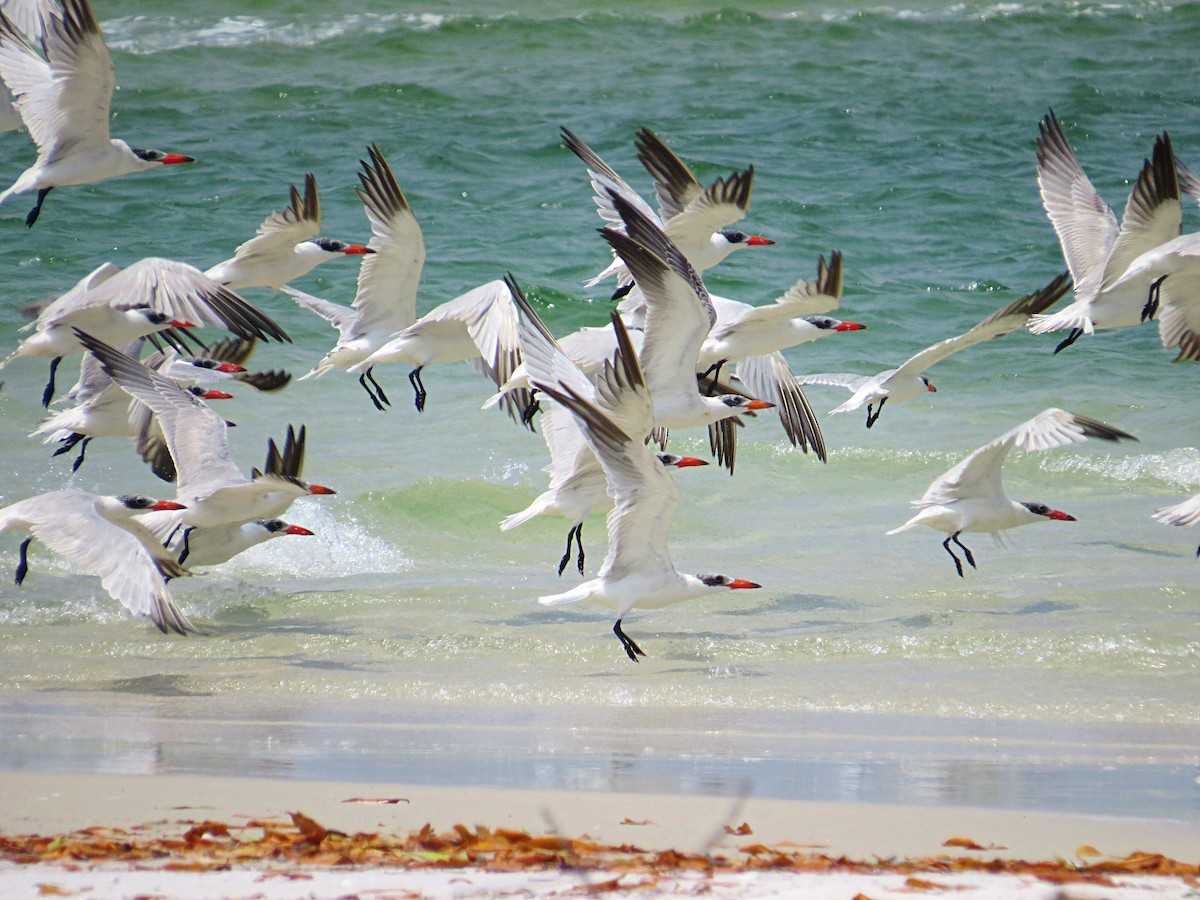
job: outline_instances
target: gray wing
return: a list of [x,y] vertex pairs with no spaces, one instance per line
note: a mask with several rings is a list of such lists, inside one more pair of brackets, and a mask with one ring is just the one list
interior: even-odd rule
[[765,356],[750,357],[737,363],[736,374],[751,396],[774,404],[786,434],[793,446],[798,446],[806,453],[811,445],[814,455],[823,462],[827,461],[827,453],[823,435],[816,417],[800,386],[781,353],[776,352]]
[[178,491],[180,495],[206,494],[218,488],[247,481],[230,456],[225,420],[172,380],[150,370],[146,366],[85,333],[75,330],[79,340],[100,360],[106,372],[120,385],[152,409],[157,417],[178,474]]
[[1070,275],[1064,272],[1044,287],[1013,302],[989,316],[963,334],[931,345],[909,359],[897,369],[898,375],[916,377],[936,363],[966,348],[987,340],[1003,336],[1024,327],[1030,316],[1043,312],[1064,296],[1071,287]]

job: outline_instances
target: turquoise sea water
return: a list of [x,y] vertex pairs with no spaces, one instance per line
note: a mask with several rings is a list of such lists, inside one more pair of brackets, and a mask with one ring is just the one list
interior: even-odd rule
[[[489,386],[465,365],[429,368],[427,412],[414,411],[402,369],[376,370],[396,404],[379,415],[350,377],[329,377],[227,402],[234,453],[248,470],[290,422],[309,426],[308,478],[336,487],[338,496],[298,503],[288,517],[319,534],[276,541],[175,589],[180,604],[209,634],[183,640],[123,617],[95,582],[36,548],[24,588],[0,587],[0,765],[131,771],[182,771],[712,791],[1077,809],[1200,818],[1199,532],[1158,526],[1149,514],[1200,489],[1195,366],[1173,365],[1152,327],[1097,335],[1053,357],[1055,338],[1018,334],[959,355],[929,371],[940,393],[888,411],[868,433],[859,414],[824,419],[828,465],[790,449],[769,415],[743,429],[735,477],[714,468],[684,471],[672,553],[681,571],[726,571],[765,588],[628,617],[625,624],[649,655],[636,667],[623,656],[603,610],[538,607],[534,599],[576,581],[555,576],[566,524],[547,518],[502,534],[496,524],[544,489],[545,445],[498,414],[479,412]],[[607,295],[580,286],[607,261],[584,170],[556,137],[566,124],[643,191],[650,188],[631,147],[635,129],[650,126],[706,180],[753,163],[756,189],[745,228],[779,243],[738,253],[707,276],[713,291],[759,304],[775,297],[835,248],[846,254],[845,315],[870,327],[787,352],[794,371],[880,371],[1049,281],[1064,265],[1037,192],[1033,157],[1038,120],[1053,106],[1091,179],[1118,212],[1155,134],[1166,128],[1181,159],[1200,166],[1200,94],[1196,93],[1200,5],[1151,3],[653,3],[566,4],[356,3],[352,13],[291,2],[158,4],[96,1],[119,73],[112,132],[135,143],[195,155],[197,165],[53,192],[35,229],[24,228],[26,196],[0,206],[0,353],[16,345],[25,305],[61,292],[101,262],[164,255],[206,267],[226,257],[310,170],[319,178],[326,236],[362,241],[370,234],[351,186],[368,142],[381,144],[421,224],[429,252],[418,305],[422,311],[511,270],[558,334],[607,320]],[[1060,506],[1080,520],[1015,530],[1007,550],[975,538],[979,569],[960,579],[930,530],[887,537],[932,479],[974,448],[1052,404],[1107,421],[1142,439],[1011,458],[1004,469],[1010,496]],[[0,492],[9,501],[67,484],[108,493],[164,490],[120,442],[96,442],[79,473],[26,436],[39,418],[45,363],[22,359],[0,372]],[[255,364],[304,372],[331,344],[334,332],[280,294],[246,291],[293,335],[294,345],[260,347]],[[353,260],[328,263],[296,286],[348,304],[357,272]],[[24,133],[0,134],[0,182],[13,179],[34,158]],[[590,576],[604,557],[603,520],[586,526]],[[808,397],[822,414],[844,395],[814,386]],[[19,536],[1,536],[0,567],[15,566]],[[674,436],[685,452],[706,453],[704,436]]]

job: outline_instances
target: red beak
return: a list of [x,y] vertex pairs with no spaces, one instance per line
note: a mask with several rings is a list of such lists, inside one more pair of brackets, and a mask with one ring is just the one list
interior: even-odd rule
[[746,241],[747,246],[758,246],[773,245],[777,242],[760,236],[749,236]]
[[223,391],[217,390],[207,390],[201,397],[201,399],[208,400],[212,400],[233,399],[233,395]]
[[161,164],[166,165],[188,163],[195,162],[194,158],[182,154],[168,153],[159,161]]
[[1052,510],[1050,513],[1046,514],[1048,519],[1063,521],[1077,521],[1076,518],[1060,510]]
[[159,511],[182,510],[188,508],[184,505],[173,501],[165,500],[159,500],[147,509],[151,511]]
[[680,458],[675,467],[679,468],[701,466],[707,466],[709,463],[705,460],[698,458],[685,456]]
[[306,535],[311,536],[315,533],[299,525],[290,525],[284,532],[284,534],[291,535]]
[[748,410],[755,410],[773,408],[774,404],[758,399],[753,399],[744,407]]
[[842,321],[833,329],[836,331],[848,331],[865,330],[866,326],[856,322],[848,321]]
[[358,255],[373,254],[377,252],[375,250],[363,245],[354,245],[352,244],[342,251],[346,255]]
[[173,320],[168,324],[173,328],[178,328],[185,329],[198,327],[193,323],[181,320]]
[[330,488],[316,484],[309,484],[309,490],[310,494],[319,495],[332,495],[336,494],[336,491]]
[[928,392],[937,392],[937,388],[931,383],[928,383],[927,388]]
[[235,363],[227,362],[217,366],[214,371],[225,373],[241,373],[247,371],[246,368]]
[[732,589],[752,589],[761,588],[761,585],[744,579],[734,579],[726,586]]

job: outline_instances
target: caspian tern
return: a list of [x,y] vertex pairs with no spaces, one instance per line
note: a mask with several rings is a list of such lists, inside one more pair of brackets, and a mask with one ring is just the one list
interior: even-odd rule
[[853,397],[831,411],[831,415],[867,406],[866,427],[871,428],[878,419],[886,402],[899,403],[910,401],[925,392],[937,392],[924,371],[953,354],[983,341],[1003,336],[1026,325],[1030,317],[1054,304],[1070,289],[1071,279],[1067,273],[1062,273],[1042,289],[1021,298],[994,313],[961,335],[940,342],[924,349],[895,369],[889,369],[872,376],[831,373],[797,376],[796,381],[801,385],[821,384],[841,387],[851,390]]
[[[358,174],[362,185],[357,190],[374,234],[368,245],[373,252],[361,261],[355,298],[349,309],[289,287],[285,289],[299,304],[325,318],[339,333],[337,344],[302,380],[320,376],[335,368],[347,369],[366,359],[395,335],[416,321],[416,296],[425,258],[425,248],[421,229],[385,158],[376,144],[368,148],[370,162],[360,161],[363,171]],[[367,368],[360,374],[359,381],[377,409],[382,410],[390,401]]]
[[1052,110],[1041,122],[1038,143],[1038,179],[1046,212],[1059,238],[1062,250],[1075,284],[1075,300],[1057,312],[1033,316],[1027,327],[1034,335],[1070,328],[1069,336],[1056,346],[1056,353],[1096,329],[1138,326],[1153,313],[1147,302],[1156,273],[1126,274],[1134,260],[1179,235],[1182,215],[1179,180],[1169,138],[1165,132],[1156,139],[1151,160],[1146,160],[1131,192],[1120,224],[1081,168]]
[[[709,426],[748,411],[770,408],[771,403],[730,392],[716,396],[700,395],[696,377],[699,348],[717,317],[704,285],[683,254],[653,221],[617,195],[610,195],[625,225],[625,232],[603,227],[599,232],[625,262],[646,300],[645,332],[640,359],[653,401],[655,429]],[[727,448],[717,455],[731,466],[734,452]],[[721,434],[731,440],[735,432],[731,428]],[[709,188],[715,196],[720,197],[720,188]]]
[[[778,350],[841,331],[861,330],[866,326],[821,315],[838,307],[842,288],[841,254],[835,251],[828,264],[820,257],[817,278],[798,282],[773,303],[760,307],[710,295],[718,319],[701,346],[697,366],[699,375],[706,376],[718,371],[725,362],[737,362],[736,374],[750,396],[774,404],[789,441],[806,452],[811,445],[818,458],[825,461],[826,451],[819,424],[787,363]],[[561,338],[558,343],[569,358],[589,375],[598,369],[616,348],[611,324],[601,328],[587,327]],[[497,404],[510,389],[530,386],[524,363],[484,406],[485,410]],[[712,436],[715,454],[734,447],[732,440],[723,434]],[[642,327],[632,327],[624,317],[636,350],[641,351]]]
[[104,589],[133,615],[148,615],[163,633],[170,629],[182,634],[197,631],[177,608],[167,588],[165,579],[188,574],[134,516],[153,511],[183,509],[180,503],[131,495],[108,497],[68,489],[35,496],[0,509],[0,531],[10,528],[27,530],[32,535],[20,544],[20,557],[15,576],[16,585],[21,585],[28,571],[27,549],[34,536],[57,553],[99,578]]
[[[575,416],[551,401],[542,409],[542,431],[550,456],[550,464],[543,470],[550,475],[550,486],[525,509],[504,519],[499,527],[506,531],[541,515],[561,515],[571,521],[565,552],[557,567],[560,577],[570,561],[574,543],[578,546],[577,566],[580,576],[584,574],[585,555],[582,540],[582,526],[592,511],[611,508],[612,501],[607,492],[607,480],[602,466],[587,442]],[[555,340],[510,274],[506,281],[523,316],[521,331],[523,361],[534,378],[552,383],[563,381],[574,386],[581,395],[591,398],[594,394],[589,377],[572,362]],[[698,458],[660,452],[655,454],[664,466],[680,468],[709,465]],[[654,421],[636,417],[619,423],[628,433],[649,432]],[[617,314],[613,312],[614,346],[615,336]],[[637,413],[640,409],[635,406],[629,411]]]
[[998,542],[1000,531],[1045,520],[1076,521],[1074,517],[1040,502],[1013,502],[1005,495],[1002,482],[1002,466],[1013,446],[1035,452],[1082,442],[1089,437],[1111,441],[1136,440],[1135,436],[1098,421],[1051,407],[975,451],[933,482],[920,500],[911,504],[921,510],[903,525],[886,533],[892,535],[924,525],[949,534],[942,545],[954,561],[958,575],[963,576],[962,562],[949,546],[952,540],[963,552],[969,565],[977,567],[972,552],[958,539],[963,532],[991,532]]
[[237,247],[234,256],[208,269],[205,274],[231,290],[259,287],[280,289],[290,281],[306,274],[321,264],[341,256],[371,254],[375,251],[366,246],[325,238],[318,238],[321,222],[321,211],[315,176],[307,172],[303,199],[294,185],[290,187],[290,204],[287,208],[275,211],[260,224],[254,237]]
[[[636,141],[640,160],[655,179],[660,211],[656,216],[650,205],[589,147],[565,127],[560,130],[564,143],[588,167],[598,213],[608,227],[623,230],[622,217],[609,198],[613,195],[619,196],[664,230],[671,241],[678,246],[698,274],[702,273],[739,248],[775,244],[772,240],[731,230],[727,226],[744,218],[749,204],[753,180],[753,167],[717,180],[706,189],[674,153],[648,129],[639,130]],[[610,266],[585,284],[591,287],[615,274],[624,285],[628,282],[628,271],[618,255]]]
[[[297,477],[255,471],[250,478],[245,477],[229,455],[226,421],[172,381],[126,355],[80,331],[79,336],[107,372],[122,387],[153,410],[159,421],[178,474],[177,497],[187,508],[179,514],[178,523],[185,528],[184,550],[190,529],[280,517],[296,498],[312,494],[334,494],[330,488],[302,481]],[[296,459],[291,469],[299,471],[304,449],[304,429],[296,440],[289,427],[289,440],[283,456]]]
[[104,342],[118,347],[157,331],[207,324],[223,327],[243,338],[290,340],[286,333],[268,317],[185,262],[146,257],[123,269],[105,262],[43,310],[36,321],[25,327],[36,331],[0,363],[0,369],[16,358],[29,355],[51,358],[51,372],[42,403],[48,405],[54,391],[55,372],[61,358],[84,350],[74,333],[77,327]]
[[[668,545],[669,531],[678,504],[679,490],[664,466],[645,444],[641,431],[654,417],[654,406],[647,384],[620,319],[613,319],[619,346],[618,355],[606,366],[594,389],[586,380],[577,388],[572,379],[550,383],[534,379],[534,387],[576,416],[585,438],[606,472],[609,494],[615,504],[607,519],[608,549],[598,576],[566,592],[537,598],[541,605],[553,606],[585,600],[612,608],[617,616],[613,629],[628,657],[635,662],[645,653],[622,629],[622,620],[634,607],[657,608],[725,589],[758,588],[759,584],[725,575],[681,575],[671,562]],[[642,422],[632,435],[613,420]]]
[[[427,398],[420,371],[429,364],[466,361],[498,387],[505,383],[520,361],[517,312],[510,291],[502,279],[487,283],[437,307],[394,336],[365,359],[349,367],[351,373],[365,373],[381,363],[407,363],[415,367],[409,372],[409,380],[415,392],[415,406],[422,412]],[[519,421],[530,401],[527,391],[517,391],[506,395],[503,404],[511,417]]]
[[[82,398],[74,406],[45,416],[31,436],[43,438],[42,443],[58,443],[54,457],[69,452],[78,445],[79,453],[72,466],[72,471],[77,471],[84,461],[88,445],[94,438],[107,437],[139,438],[149,427],[152,414],[148,407],[134,399],[108,376],[92,354],[86,353],[76,396]],[[144,364],[174,380],[199,399],[207,401],[233,398],[230,393],[182,381],[182,377],[193,372],[207,372],[211,370],[180,365],[174,359],[174,350],[169,355],[153,354]],[[140,338],[121,351],[133,356],[140,350]]]
[[[189,552],[185,560],[189,568],[204,567],[219,565],[250,548],[272,539],[291,535],[312,536],[314,532],[301,526],[290,524],[278,518],[252,521],[241,524],[230,524],[195,530],[190,535],[187,542]],[[169,548],[180,552],[183,538],[180,534]]]
[[[1160,508],[1154,513],[1154,519],[1163,524],[1175,526],[1190,526],[1200,522],[1200,493],[1190,498],[1172,506]],[[1198,547],[1196,555],[1200,559],[1200,547]]]
[[751,395],[774,404],[789,440],[807,453],[810,443],[818,459],[826,461],[826,450],[818,422],[781,351],[788,348],[839,332],[863,330],[864,325],[823,315],[839,306],[842,292],[842,254],[834,250],[827,265],[823,256],[819,258],[817,278],[809,280],[802,279],[772,303],[758,307],[726,298],[710,296],[718,318],[701,347],[697,367],[701,374],[716,379],[725,364],[736,363],[735,374]]
[[25,220],[29,228],[36,222],[47,194],[55,187],[88,183],[167,165],[193,162],[192,157],[151,149],[131,148],[123,141],[109,138],[110,108],[116,73],[89,0],[63,0],[63,9],[48,8],[42,15],[44,60],[32,47],[18,27],[0,12],[0,74],[14,95],[26,126],[38,149],[38,157],[0,197],[0,204],[10,196],[36,190],[38,201]]

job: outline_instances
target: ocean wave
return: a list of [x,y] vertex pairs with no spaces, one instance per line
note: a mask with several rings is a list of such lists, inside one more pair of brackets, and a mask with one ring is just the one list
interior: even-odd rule
[[658,23],[688,27],[706,27],[740,20],[837,24],[860,20],[911,22],[979,21],[1027,16],[1066,18],[1142,18],[1173,13],[1175,6],[1156,0],[1095,1],[1091,2],[987,2],[971,3],[917,2],[900,5],[861,5],[836,2],[796,9],[793,2],[766,3],[751,10],[722,5],[698,12],[693,4],[660,3],[650,7],[640,3],[615,4],[598,13],[592,6],[526,3],[519,9],[498,13],[483,10],[454,13],[427,11],[363,11],[330,18],[291,18],[282,10],[270,10],[263,15],[226,15],[216,19],[193,16],[149,16],[142,14],[120,17],[102,22],[108,44],[113,50],[145,55],[199,47],[234,48],[264,45],[311,47],[347,38],[402,33],[419,33],[486,28],[501,24],[542,28],[557,23],[609,28],[619,23]]

